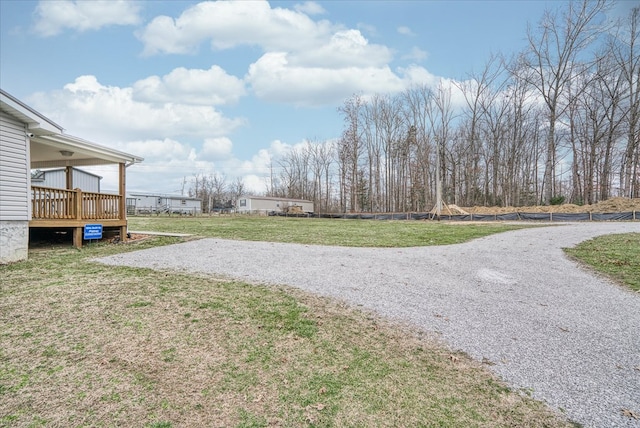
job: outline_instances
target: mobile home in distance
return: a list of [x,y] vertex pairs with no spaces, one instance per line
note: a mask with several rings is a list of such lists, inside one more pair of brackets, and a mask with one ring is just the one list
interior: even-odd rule
[[127,213],[131,215],[158,214],[166,213],[169,214],[192,215],[198,215],[202,213],[202,199],[178,195],[161,194],[151,193],[129,193],[126,199]]
[[314,206],[313,201],[298,199],[258,196],[242,196],[237,200],[236,208],[238,213],[244,213],[267,214],[271,212],[279,213],[288,211],[295,207],[297,212],[312,213],[314,210]]

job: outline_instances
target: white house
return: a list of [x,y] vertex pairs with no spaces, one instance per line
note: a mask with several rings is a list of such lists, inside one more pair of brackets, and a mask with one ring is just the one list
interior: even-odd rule
[[[65,228],[73,230],[73,244],[80,248],[83,240],[83,229],[85,225],[99,223],[106,228],[119,228],[121,240],[126,238],[125,185],[126,167],[144,159],[111,149],[64,133],[63,128],[0,88],[0,264],[27,259],[29,228]],[[69,188],[55,189],[40,187],[31,183],[31,169],[65,168],[69,176],[66,183],[72,183],[72,168],[67,167],[114,164],[119,165],[119,194],[95,194],[83,195],[82,190]]]
[[180,195],[161,194],[153,193],[129,193],[126,198],[127,212],[134,214],[157,214],[161,213],[178,214],[197,215],[202,213],[202,200],[199,198],[188,197]]
[[[45,170],[36,170],[31,172],[31,183],[38,186],[65,189],[73,189],[78,188],[86,192],[91,192],[100,193],[100,182],[102,177],[92,173],[76,168],[70,167]],[[67,168],[72,170],[70,175]],[[67,182],[71,178],[71,183]]]
[[261,196],[254,196],[246,195],[239,198],[236,205],[237,212],[242,213],[258,213],[265,214],[271,212],[284,212],[294,207],[301,212],[309,213],[314,211],[314,206],[313,202],[308,200]]

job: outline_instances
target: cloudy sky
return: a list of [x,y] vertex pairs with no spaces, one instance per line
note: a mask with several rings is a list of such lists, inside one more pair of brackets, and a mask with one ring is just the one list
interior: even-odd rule
[[[560,8],[564,3],[556,1],[324,1],[309,2],[223,1],[50,1],[0,0],[0,87],[66,128],[66,133],[146,158],[143,163],[128,168],[128,190],[177,194],[195,174],[223,173],[230,182],[239,175],[253,192],[263,192],[271,161],[289,148],[306,140],[321,141],[339,138],[343,124],[337,109],[351,94],[396,93],[416,84],[437,85],[439,79],[465,79],[471,72],[480,70],[492,52],[515,53],[524,47],[527,24],[535,25],[545,9]],[[102,189],[117,188],[115,172],[107,167],[88,169],[104,176]]]

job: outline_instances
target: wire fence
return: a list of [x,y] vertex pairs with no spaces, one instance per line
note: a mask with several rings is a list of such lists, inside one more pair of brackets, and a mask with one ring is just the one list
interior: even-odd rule
[[224,215],[272,216],[298,218],[356,219],[369,220],[413,220],[478,221],[535,221],[558,222],[603,221],[640,221],[640,211],[634,211],[606,213],[583,212],[585,213],[519,212],[496,214],[465,214],[453,215],[443,214],[439,216],[430,212],[376,213],[315,213],[311,212],[297,213],[289,213],[278,211],[259,210],[239,212],[232,210],[213,211],[205,214],[198,208],[157,209],[153,207],[137,207],[126,210],[129,216],[201,216],[210,217]]
[[499,214],[492,214],[438,215],[431,213],[324,213],[315,213],[293,214],[274,212],[268,214],[274,216],[297,217],[348,219],[393,220],[438,220],[461,221],[543,221],[556,222],[597,221],[633,221],[640,220],[640,212],[636,211],[628,212],[606,213],[594,213],[590,212],[582,213],[533,213],[519,212]]

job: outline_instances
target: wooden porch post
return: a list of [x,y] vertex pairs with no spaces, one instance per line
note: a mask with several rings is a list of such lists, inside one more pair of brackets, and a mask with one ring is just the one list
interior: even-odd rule
[[127,240],[126,209],[126,167],[125,163],[119,163],[119,193],[120,197],[119,202],[119,209],[120,219],[124,221],[124,225],[120,227],[120,240],[124,242]]
[[[82,191],[79,189],[74,189],[75,203],[75,220],[82,220],[83,200]],[[75,227],[73,230],[73,246],[77,248],[81,248],[83,239],[83,227]]]
[[66,189],[71,190],[73,189],[73,167],[69,166],[68,165],[65,169],[66,185]]

